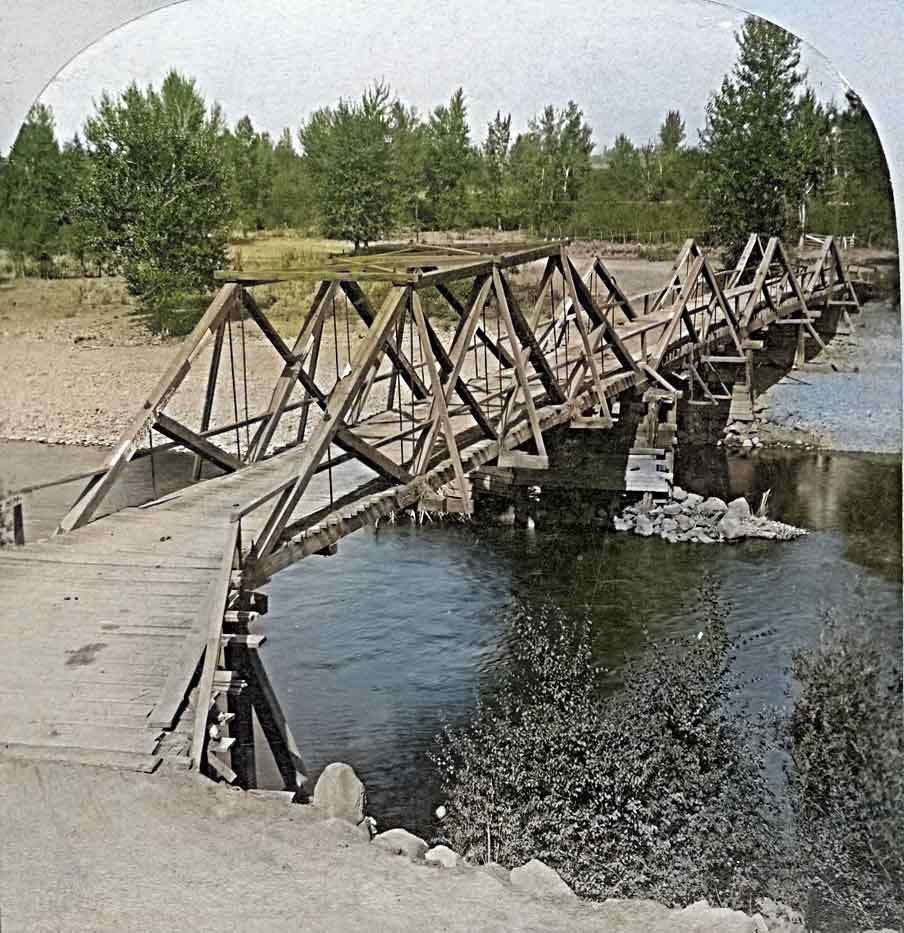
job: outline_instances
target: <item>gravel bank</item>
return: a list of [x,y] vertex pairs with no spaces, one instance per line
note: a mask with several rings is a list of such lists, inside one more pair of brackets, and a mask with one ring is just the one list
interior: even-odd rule
[[820,354],[802,368],[788,374],[758,398],[758,416],[764,421],[759,432],[761,439],[770,444],[813,445],[828,449],[864,452],[901,453],[902,444],[902,356],[900,311],[887,302],[869,302],[859,316],[854,316],[855,330],[851,336],[836,336]]

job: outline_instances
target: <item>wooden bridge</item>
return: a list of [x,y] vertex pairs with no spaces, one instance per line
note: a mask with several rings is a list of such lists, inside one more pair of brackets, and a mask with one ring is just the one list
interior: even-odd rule
[[[333,553],[343,536],[409,507],[465,514],[472,510],[473,478],[481,468],[543,470],[548,462],[544,435],[554,426],[609,431],[629,404],[645,406],[632,453],[636,490],[666,483],[671,444],[677,398],[702,406],[730,402],[732,418],[752,419],[753,365],[766,328],[796,327],[799,360],[809,339],[823,345],[814,323],[827,308],[860,309],[836,242],[827,237],[810,266],[794,266],[779,241],[752,235],[736,268],[717,272],[695,241],[686,242],[662,288],[629,298],[598,257],[581,272],[563,242],[514,249],[408,247],[324,261],[321,267],[294,273],[225,273],[217,296],[102,466],[94,472],[52,540],[0,550],[2,662],[0,756],[58,759],[150,771],[160,766],[189,767],[252,787],[268,783],[292,793],[304,783],[304,764],[260,659],[253,621],[267,606],[257,589],[281,569],[310,555]],[[196,483],[151,502],[98,518],[106,495],[132,462],[177,447],[192,453]],[[294,279],[316,281],[312,301],[293,343],[285,342],[251,292],[255,286]],[[281,361],[268,406],[251,416],[243,367],[245,327],[256,326]],[[173,416],[180,389],[196,393],[197,422]],[[214,424],[218,395],[232,401],[232,421]]]

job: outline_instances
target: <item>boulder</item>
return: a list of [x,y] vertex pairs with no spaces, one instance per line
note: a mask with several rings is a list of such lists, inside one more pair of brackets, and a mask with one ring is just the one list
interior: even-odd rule
[[731,513],[742,521],[748,520],[752,514],[746,498],[742,497],[738,497],[730,502],[727,507],[727,512]]
[[673,532],[677,529],[678,525],[676,520],[669,518],[665,518],[661,524],[661,533],[664,535]]
[[743,521],[734,514],[727,511],[720,521],[717,526],[717,530],[726,541],[733,541],[746,537],[746,531]]
[[721,499],[717,497],[709,497],[699,505],[702,513],[710,515],[724,513],[727,509],[726,503]]
[[340,762],[335,762],[328,765],[321,774],[314,788],[312,800],[313,805],[324,812],[327,816],[342,819],[355,825],[361,824],[365,817],[366,795],[365,787],[351,766]]
[[683,909],[673,911],[670,918],[671,922],[668,929],[677,933],[758,933],[756,921],[745,913],[727,908],[712,907],[706,900],[700,900]]
[[680,504],[676,502],[663,506],[662,513],[667,516],[675,516],[682,513],[682,508]]
[[715,543],[713,538],[706,534],[701,532],[702,533],[698,533],[697,539],[699,543],[706,544],[710,544]]
[[769,930],[784,933],[792,933],[796,930],[802,933],[805,927],[804,917],[801,913],[783,903],[767,897],[758,898],[755,904],[759,915],[763,917]]
[[704,497],[693,493],[688,493],[685,499],[682,503],[682,510],[685,512],[693,511],[704,501]]
[[638,516],[638,518],[634,529],[634,533],[641,536],[648,537],[653,534],[653,523],[645,516]]
[[424,856],[425,861],[438,864],[444,868],[456,868],[460,861],[460,856],[452,849],[444,845],[437,845],[428,849]]
[[682,514],[676,517],[677,528],[684,532],[690,531],[695,525],[695,519],[691,516]]
[[671,498],[676,502],[681,503],[687,498],[688,494],[685,490],[678,486],[673,486],[671,493]]
[[510,883],[510,872],[501,865],[494,861],[490,861],[481,866],[482,871],[498,881],[506,884]]
[[413,860],[418,860],[424,857],[429,847],[424,840],[401,828],[394,828],[379,834],[373,838],[371,843],[396,855],[404,855]]
[[532,859],[526,864],[514,869],[510,873],[510,879],[512,886],[532,895],[540,897],[577,897],[556,871],[537,859]]
[[613,524],[616,531],[628,531],[634,528],[634,522],[628,518],[616,516],[613,520]]

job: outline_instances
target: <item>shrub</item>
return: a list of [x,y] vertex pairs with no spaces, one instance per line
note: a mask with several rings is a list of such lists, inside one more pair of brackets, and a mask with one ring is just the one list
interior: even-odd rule
[[808,918],[822,929],[846,930],[882,926],[900,926],[904,918],[904,736],[902,729],[901,670],[889,659],[899,655],[899,646],[887,652],[877,638],[878,620],[861,617],[855,624],[843,625],[835,615],[829,615],[819,645],[796,654],[792,667],[798,690],[786,731],[792,762],[788,781],[798,826],[795,873],[798,889],[793,896],[802,904],[806,899]]
[[535,857],[556,868],[579,895],[590,898],[649,897],[673,906],[703,897],[748,908],[765,887],[776,847],[761,748],[752,747],[750,731],[730,711],[735,686],[728,673],[729,647],[722,611],[709,588],[704,593],[706,627],[688,647],[673,641],[651,644],[642,661],[627,663],[618,692],[607,692],[592,662],[589,624],[575,624],[552,605],[532,615],[516,607],[511,617],[511,658],[491,699],[481,704],[473,721],[461,728],[446,727],[431,755],[447,798],[446,839],[466,857],[514,866]]

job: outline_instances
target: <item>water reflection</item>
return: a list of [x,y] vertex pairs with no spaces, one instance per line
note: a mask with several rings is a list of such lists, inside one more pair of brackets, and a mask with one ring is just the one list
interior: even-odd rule
[[515,598],[529,608],[553,599],[575,620],[590,619],[596,661],[611,671],[610,684],[616,684],[619,665],[642,650],[647,636],[690,635],[701,627],[695,592],[705,574],[715,578],[729,610],[729,632],[743,640],[735,661],[753,707],[783,702],[792,650],[817,638],[824,612],[831,607],[868,606],[876,615],[882,635],[898,646],[901,614],[900,462],[885,458],[775,452],[744,461],[728,458],[720,451],[684,451],[678,478],[689,488],[730,498],[745,493],[755,505],[769,488],[771,516],[810,528],[812,534],[792,542],[753,541],[734,546],[678,546],[656,539],[611,534],[598,527],[538,527],[535,531],[490,525],[396,526],[356,535],[342,543],[338,557],[305,561],[273,580],[266,658],[314,775],[330,760],[348,760],[363,776],[380,823],[428,830],[437,791],[424,753],[444,721],[461,722],[471,714],[481,692],[493,690],[495,666],[508,655],[505,610]]

